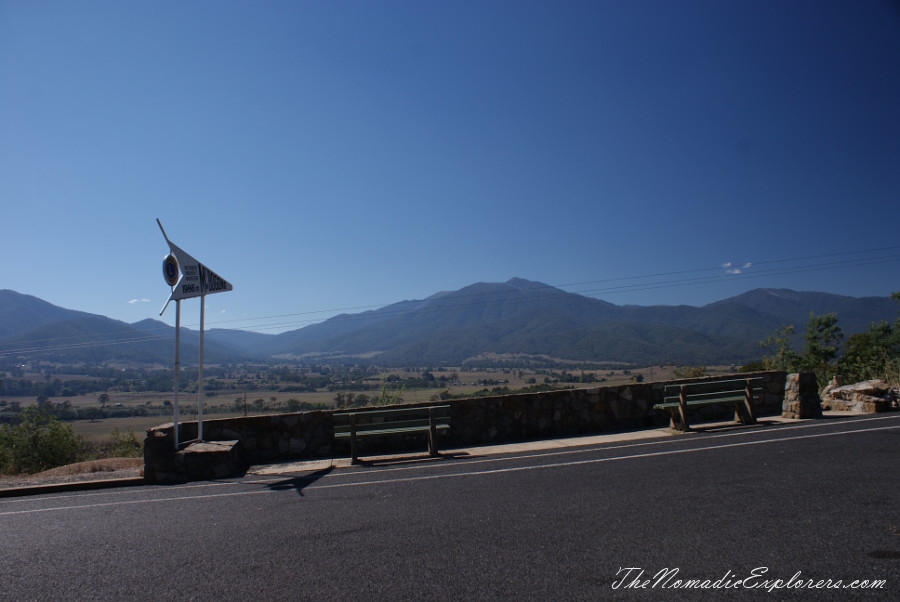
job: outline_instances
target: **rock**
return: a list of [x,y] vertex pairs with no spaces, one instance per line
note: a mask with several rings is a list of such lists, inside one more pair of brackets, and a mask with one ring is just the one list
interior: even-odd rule
[[823,406],[827,409],[838,411],[852,411],[866,413],[877,413],[887,411],[891,406],[891,387],[882,380],[876,379],[853,384],[833,387],[829,385],[823,393]]
[[824,402],[825,397],[829,395],[831,391],[842,386],[843,386],[843,378],[836,374],[833,378],[825,388],[822,393],[823,400]]

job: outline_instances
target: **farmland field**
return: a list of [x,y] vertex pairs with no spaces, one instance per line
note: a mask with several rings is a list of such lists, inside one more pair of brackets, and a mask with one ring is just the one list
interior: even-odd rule
[[[283,413],[292,409],[334,408],[337,395],[364,395],[372,401],[384,393],[391,397],[399,395],[404,403],[428,401],[442,395],[462,396],[477,393],[487,395],[519,390],[545,382],[556,382],[554,386],[585,387],[623,385],[639,380],[646,382],[674,379],[674,367],[668,366],[627,370],[599,370],[562,373],[566,380],[559,380],[560,373],[537,370],[504,370],[498,369],[469,371],[435,370],[429,373],[434,382],[429,386],[406,386],[410,382],[421,384],[421,372],[413,370],[391,370],[357,381],[357,388],[350,384],[337,390],[322,388],[311,391],[284,391],[285,384],[261,382],[252,390],[241,390],[231,381],[220,379],[204,393],[204,418],[208,420],[247,414]],[[147,429],[172,421],[172,392],[137,392],[109,390],[102,404],[98,393],[73,396],[48,398],[50,407],[87,408],[102,409],[107,417],[71,420],[74,431],[88,439],[99,440],[109,438],[115,429],[124,434],[131,430],[141,439]],[[180,420],[187,421],[196,420],[197,394],[181,391],[179,395]],[[6,414],[16,404],[23,408],[35,402],[34,397],[4,397],[0,391],[0,401]],[[733,367],[707,367],[707,374],[729,373]],[[593,382],[578,382],[587,375],[591,375]]]

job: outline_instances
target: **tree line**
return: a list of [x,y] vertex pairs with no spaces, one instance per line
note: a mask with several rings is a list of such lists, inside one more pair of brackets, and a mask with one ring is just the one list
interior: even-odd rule
[[[821,389],[836,375],[840,375],[847,383],[875,379],[880,379],[895,386],[900,385],[900,314],[894,323],[883,322],[870,325],[867,331],[849,336],[844,344],[844,336],[836,313],[817,315],[811,312],[803,336],[804,346],[802,352],[797,352],[794,345],[797,334],[794,325],[784,325],[759,344],[767,351],[761,362],[748,365],[744,369],[782,370],[790,372],[803,371],[815,373]],[[900,303],[900,292],[894,292],[891,297]]]

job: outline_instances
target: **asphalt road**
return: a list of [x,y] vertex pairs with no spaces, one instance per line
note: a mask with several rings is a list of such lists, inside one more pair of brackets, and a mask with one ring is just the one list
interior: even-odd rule
[[[294,476],[256,477],[164,487],[148,487],[0,499],[0,600],[580,600],[619,599],[900,600],[900,414],[815,421],[540,452],[323,470]],[[848,589],[856,581],[884,580],[879,589]],[[676,589],[690,579],[707,589]]]

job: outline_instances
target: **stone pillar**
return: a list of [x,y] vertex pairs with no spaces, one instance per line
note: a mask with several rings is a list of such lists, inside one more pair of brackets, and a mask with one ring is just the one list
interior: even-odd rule
[[786,418],[799,419],[822,418],[821,400],[819,396],[817,381],[815,373],[806,373],[792,373],[787,375],[785,386],[785,392],[782,407],[782,417]]

